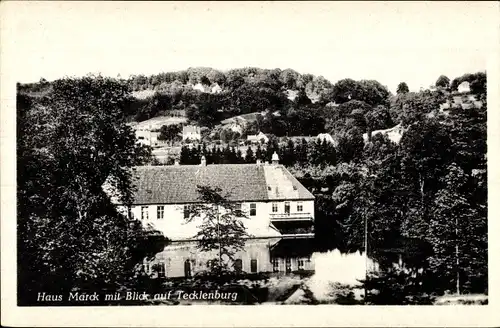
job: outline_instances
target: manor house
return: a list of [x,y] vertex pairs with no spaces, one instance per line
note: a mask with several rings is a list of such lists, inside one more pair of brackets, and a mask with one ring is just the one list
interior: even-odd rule
[[119,205],[122,212],[139,219],[142,223],[160,231],[170,240],[170,244],[150,262],[144,262],[144,268],[149,274],[154,263],[155,270],[160,277],[188,277],[208,269],[209,263],[217,255],[198,251],[195,236],[201,221],[186,223],[190,205],[200,203],[200,195],[196,187],[202,185],[221,188],[224,196],[245,214],[246,218],[242,220],[250,237],[245,238],[245,250],[236,254],[234,268],[248,273],[265,272],[289,273],[295,271],[314,270],[311,261],[312,245],[314,234],[314,196],[282,165],[278,163],[278,156],[275,152],[272,163],[238,164],[207,164],[203,156],[200,165],[143,166],[136,167],[134,172],[137,186],[131,206]]

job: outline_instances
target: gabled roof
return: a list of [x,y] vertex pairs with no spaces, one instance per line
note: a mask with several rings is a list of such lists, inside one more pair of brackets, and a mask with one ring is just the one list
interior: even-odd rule
[[[195,203],[200,201],[197,185],[207,185],[213,187],[218,187],[222,189],[222,195],[227,197],[230,201],[268,201],[274,199],[285,199],[290,200],[297,199],[314,199],[313,195],[292,176],[282,165],[246,164],[216,164],[207,166],[195,165],[149,166],[135,167],[134,172],[136,190],[133,204],[172,204]],[[283,186],[278,197],[274,194],[269,192],[269,187],[274,188],[279,185]],[[271,181],[270,176],[279,176]]]

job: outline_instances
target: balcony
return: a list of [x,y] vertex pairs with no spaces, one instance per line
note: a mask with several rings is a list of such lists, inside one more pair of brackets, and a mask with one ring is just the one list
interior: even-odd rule
[[286,221],[313,221],[313,217],[312,213],[302,212],[297,212],[293,213],[272,213],[270,214],[270,218],[271,222]]

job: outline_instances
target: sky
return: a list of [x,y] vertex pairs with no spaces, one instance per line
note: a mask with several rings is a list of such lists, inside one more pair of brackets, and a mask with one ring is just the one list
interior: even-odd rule
[[37,82],[41,77],[51,80],[67,76],[81,76],[90,73],[126,77],[132,74],[153,74],[202,66],[224,70],[243,67],[278,68],[292,68],[299,72],[323,76],[332,82],[345,78],[377,80],[394,92],[398,83],[404,81],[415,91],[433,84],[442,73],[452,79],[465,73],[487,70],[488,58],[499,48],[498,27],[499,7],[496,2],[231,2],[67,2],[58,1],[27,2],[2,2],[2,65],[8,65],[17,82]]

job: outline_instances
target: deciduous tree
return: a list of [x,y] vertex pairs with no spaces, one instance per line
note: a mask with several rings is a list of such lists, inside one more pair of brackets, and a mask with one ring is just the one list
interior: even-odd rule
[[194,204],[189,207],[186,222],[201,221],[198,232],[193,237],[197,239],[197,247],[202,252],[208,252],[211,254],[216,254],[212,261],[211,271],[220,275],[230,271],[235,259],[234,256],[237,252],[243,250],[245,243],[245,238],[250,236],[243,222],[247,218],[246,214],[237,207],[235,203],[228,200],[230,195],[221,195],[222,191],[219,187],[203,186],[197,186],[198,190],[200,203]]

